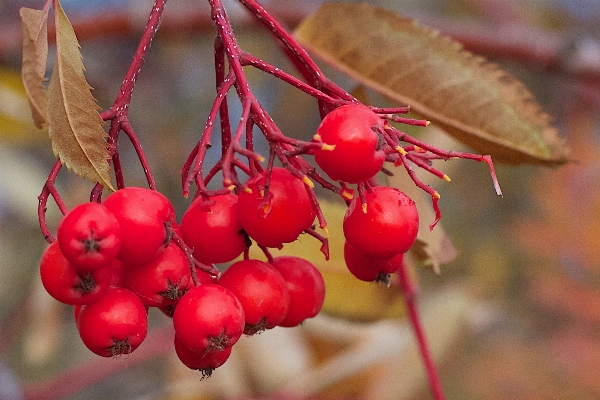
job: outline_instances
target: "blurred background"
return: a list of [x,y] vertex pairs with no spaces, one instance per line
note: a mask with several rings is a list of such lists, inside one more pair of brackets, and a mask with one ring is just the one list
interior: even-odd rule
[[[453,183],[432,182],[441,195],[442,224],[459,254],[454,262],[442,266],[440,275],[414,266],[420,287],[419,308],[448,399],[600,399],[600,150],[598,118],[600,107],[600,3],[592,0],[368,0],[372,4],[391,9],[452,36],[474,52],[486,56],[524,82],[555,121],[561,135],[569,141],[577,162],[558,168],[496,166],[504,197],[496,197],[486,165],[457,159],[442,165]],[[167,317],[151,309],[151,330],[145,343],[130,356],[104,360],[90,353],[79,340],[70,307],[61,305],[43,292],[37,271],[39,258],[46,245],[37,221],[37,198],[55,160],[46,134],[34,129],[20,77],[21,33],[18,9],[23,6],[42,8],[43,2],[30,0],[1,0],[0,9],[0,304],[0,399],[288,399],[430,399],[424,372],[396,285],[387,288],[353,280],[345,272],[339,252],[343,207],[322,193],[334,248],[331,262],[325,263],[311,237],[282,251],[303,253],[321,267],[327,281],[327,298],[323,314],[295,329],[280,328],[240,340],[228,362],[205,381],[179,363],[172,348],[172,331]],[[182,198],[179,171],[199,137],[214,96],[212,45],[214,34],[206,4],[200,1],[180,0],[168,2],[162,26],[149,53],[133,95],[129,119],[141,141],[160,190],[172,200],[180,217],[190,201]],[[153,2],[149,0],[63,0],[63,6],[80,40],[87,78],[102,109],[112,106]],[[254,91],[286,135],[310,140],[318,124],[315,101],[261,73],[248,71]],[[282,68],[293,71],[269,37],[233,0],[225,2],[242,48]],[[319,7],[319,0],[263,1],[290,28]],[[69,207],[88,200],[91,183],[61,170],[56,186]],[[127,185],[144,185],[144,177],[131,146],[123,140],[120,148]],[[444,149],[468,150],[432,126],[411,133]],[[325,73],[349,91],[356,83],[324,66]],[[47,218],[52,229],[60,216],[51,201]],[[49,71],[54,60],[51,45]]]

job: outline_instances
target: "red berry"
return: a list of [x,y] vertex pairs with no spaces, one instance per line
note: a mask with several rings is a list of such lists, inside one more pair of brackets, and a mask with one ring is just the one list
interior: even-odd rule
[[238,196],[231,194],[212,197],[209,202],[200,197],[195,199],[184,214],[181,221],[181,227],[182,237],[186,244],[192,248],[194,257],[199,261],[205,264],[222,263],[231,261],[240,255],[246,247],[246,239],[237,215],[237,208]]
[[111,264],[110,266],[112,271],[112,275],[110,283],[110,287],[121,287],[122,285],[122,264],[119,260],[115,259]]
[[311,227],[316,215],[314,211],[304,182],[293,175],[284,168],[272,168],[268,191],[268,198],[264,197],[266,193],[266,172],[251,179],[247,182],[247,187],[251,189],[251,193],[241,191],[238,203],[238,216],[242,226],[248,235],[259,244],[268,247],[278,247],[284,243],[294,242],[302,232]]
[[173,317],[173,323],[176,334],[181,341],[183,345],[196,352],[203,354],[208,351],[219,351],[231,346],[238,341],[244,331],[244,312],[240,303],[234,295],[226,288],[215,284],[203,284],[188,291],[179,301],[175,309]]
[[290,304],[288,312],[285,317],[279,324],[279,326],[288,327],[293,327],[298,325],[307,319],[316,316],[320,311],[323,305],[325,296],[325,284],[322,276],[319,270],[311,263],[303,258],[291,256],[281,256],[273,259],[271,265],[280,272],[286,283],[290,298]]
[[118,190],[107,197],[103,204],[115,215],[121,227],[122,235],[122,242],[121,249],[118,255],[119,260],[128,265],[140,265],[155,260],[169,244],[172,225],[175,219],[175,214],[173,206],[165,196],[156,191],[138,187],[129,187]]
[[61,252],[59,244],[55,241],[47,247],[42,256],[40,262],[40,274],[42,283],[47,292],[54,298],[63,303],[71,305],[86,304],[96,301],[106,293],[109,287],[112,276],[112,269],[109,265],[105,267],[85,272],[77,270],[75,266],[67,260]]
[[220,277],[218,283],[231,291],[240,302],[244,310],[245,320],[244,334],[251,335],[275,327],[282,321],[288,312],[290,299],[286,284],[282,276],[274,267],[267,263],[259,260],[248,260],[239,261],[231,265]]
[[184,252],[173,242],[172,242],[163,253],[155,260],[147,264],[124,269],[122,275],[122,285],[136,294],[145,305],[154,307],[174,304],[187,290],[189,284],[191,279],[189,262]]
[[326,144],[335,146],[334,150],[316,150],[314,154],[316,162],[331,179],[350,183],[359,183],[371,179],[381,170],[386,156],[382,147],[383,140],[380,133],[384,124],[382,119],[365,106],[356,104],[351,104],[336,108],[326,115],[317,130],[316,138]]
[[344,244],[344,260],[349,271],[358,279],[369,282],[375,281],[389,283],[389,274],[397,272],[402,266],[404,255],[403,253],[397,255],[388,260],[366,257],[360,253],[347,242]]
[[198,370],[202,372],[202,379],[210,377],[213,371],[214,370],[224,364],[230,356],[233,347],[228,347],[220,351],[217,351],[205,353],[199,353],[192,350],[183,345],[176,335],[175,337],[174,344],[175,352],[180,361],[190,369]]
[[84,306],[80,309],[77,319],[77,324],[82,341],[93,353],[106,357],[130,353],[136,349],[146,337],[148,326],[148,321],[146,308],[134,293],[124,288],[110,288],[106,294],[96,302]]
[[417,236],[419,221],[417,209],[414,201],[397,189],[383,186],[372,188],[371,192],[366,192],[366,212],[364,212],[359,197],[353,199],[344,217],[343,226],[344,235],[348,243],[364,256],[382,259],[389,259],[398,254],[407,252],[415,241]]
[[119,252],[121,244],[121,228],[114,214],[102,204],[90,202],[78,205],[65,215],[59,224],[57,230],[57,239],[64,256],[80,270],[91,270],[104,267],[110,264]]

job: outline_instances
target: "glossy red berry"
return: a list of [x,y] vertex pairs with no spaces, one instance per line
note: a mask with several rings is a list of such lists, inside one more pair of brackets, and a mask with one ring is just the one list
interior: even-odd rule
[[352,183],[359,183],[371,179],[380,171],[384,163],[385,155],[383,148],[383,139],[380,133],[383,129],[384,121],[366,106],[355,104],[340,106],[327,114],[317,129],[315,139],[329,145],[336,147],[331,150],[316,150],[314,154],[316,162],[331,179]]
[[87,304],[96,301],[106,293],[109,287],[112,276],[112,269],[110,265],[90,271],[80,271],[64,257],[56,240],[47,247],[42,256],[40,262],[40,275],[42,283],[47,292],[54,298],[59,301],[66,304],[75,305]]
[[366,192],[366,213],[364,210],[359,198],[353,199],[345,215],[343,223],[343,232],[348,243],[364,256],[382,259],[389,259],[398,254],[407,252],[415,242],[418,232],[419,220],[416,206],[413,200],[397,189],[383,186],[372,188],[371,192]]
[[121,287],[122,285],[122,264],[119,260],[115,259],[111,264],[110,267],[112,271],[112,275],[110,283],[110,287]]
[[82,342],[94,353],[104,357],[109,357],[131,353],[142,343],[146,336],[148,327],[148,321],[146,308],[134,293],[124,288],[110,288],[104,296],[95,302],[81,307],[77,316],[77,325]]
[[244,311],[239,301],[229,290],[222,286],[214,284],[203,284],[188,291],[178,302],[173,315],[173,323],[176,334],[184,346],[201,354],[210,351],[220,351],[235,344],[242,335],[244,328]]
[[155,260],[169,244],[172,225],[175,220],[175,214],[173,206],[167,198],[157,191],[138,187],[128,187],[116,191],[107,197],[103,204],[115,215],[121,227],[122,237],[122,245],[117,258],[127,265],[140,265]]
[[202,377],[201,379],[210,377],[214,370],[224,364],[231,355],[232,347],[228,347],[220,351],[216,351],[205,353],[198,353],[184,346],[179,339],[175,335],[174,344],[175,352],[180,361],[189,368],[194,370],[198,370],[202,372]]
[[157,259],[146,264],[129,268],[124,268],[122,274],[122,286],[134,292],[141,300],[145,305],[157,307],[176,303],[183,295],[187,291],[191,278],[189,261],[184,253],[173,241],[162,254]]
[[212,197],[209,202],[200,197],[194,200],[182,217],[180,227],[183,239],[188,246],[192,248],[194,257],[199,261],[206,264],[222,263],[231,261],[240,255],[246,247],[246,241],[242,226],[238,218],[237,211],[238,196],[230,194]]
[[344,246],[344,260],[349,271],[357,278],[364,281],[371,282],[375,281],[389,284],[389,275],[398,271],[402,266],[404,255],[403,253],[397,255],[388,260],[366,257],[359,252],[346,242]]
[[312,207],[305,183],[285,169],[276,167],[272,169],[268,190],[268,197],[266,197],[266,172],[251,179],[246,183],[251,193],[244,191],[240,193],[238,204],[238,216],[242,226],[248,235],[259,244],[268,247],[278,247],[284,243],[294,242],[302,232],[312,226],[316,215]]
[[218,283],[231,291],[240,302],[244,310],[245,320],[244,334],[251,335],[275,327],[285,318],[289,308],[290,299],[286,283],[280,273],[271,265],[263,261],[247,259],[239,261],[231,265],[220,277]]
[[119,252],[121,244],[121,229],[119,223],[113,213],[103,205],[95,202],[90,202],[78,205],[65,215],[59,224],[57,230],[57,240],[64,256],[80,270],[91,270],[104,267],[110,264]]
[[325,284],[322,276],[319,270],[311,263],[303,258],[291,256],[281,256],[273,259],[271,264],[283,277],[287,287],[290,298],[290,305],[285,318],[277,325],[285,327],[293,327],[301,324],[304,320],[316,316],[321,310],[324,302],[325,294]]

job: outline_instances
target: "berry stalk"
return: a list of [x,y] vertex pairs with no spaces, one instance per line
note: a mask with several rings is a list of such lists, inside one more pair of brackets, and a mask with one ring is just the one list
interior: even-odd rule
[[406,266],[404,263],[398,271],[401,289],[409,319],[413,328],[414,333],[416,337],[420,353],[426,370],[430,388],[432,395],[435,400],[444,400],[445,396],[443,390],[432,355],[430,351],[425,333],[421,322],[416,304],[417,291],[416,286],[407,273]]

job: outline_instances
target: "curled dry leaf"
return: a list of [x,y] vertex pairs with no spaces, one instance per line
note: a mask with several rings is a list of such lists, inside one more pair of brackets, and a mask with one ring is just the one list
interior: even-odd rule
[[43,84],[45,76],[48,53],[47,23],[48,15],[48,11],[38,10],[22,7],[19,11],[21,16],[23,32],[22,67],[21,73],[24,86],[26,91],[32,114],[35,126],[39,129],[43,129],[47,122],[47,105],[48,99],[46,89]]
[[83,74],[84,68],[78,42],[72,27],[59,2],[55,1],[55,15],[57,56],[49,86],[49,99],[48,108],[49,132],[54,152],[64,165],[78,174],[113,190],[108,172],[110,155],[108,150],[107,135],[103,128],[104,123],[98,112],[99,107],[91,94],[90,87]]
[[326,62],[395,102],[412,106],[411,110],[438,125],[454,137],[482,154],[489,154],[497,161],[512,164],[529,164],[558,165],[569,161],[569,152],[565,144],[551,124],[551,118],[544,112],[524,85],[493,64],[464,50],[460,44],[395,13],[366,4],[333,2],[325,4],[314,14],[303,21],[295,31],[296,37],[307,49]]

